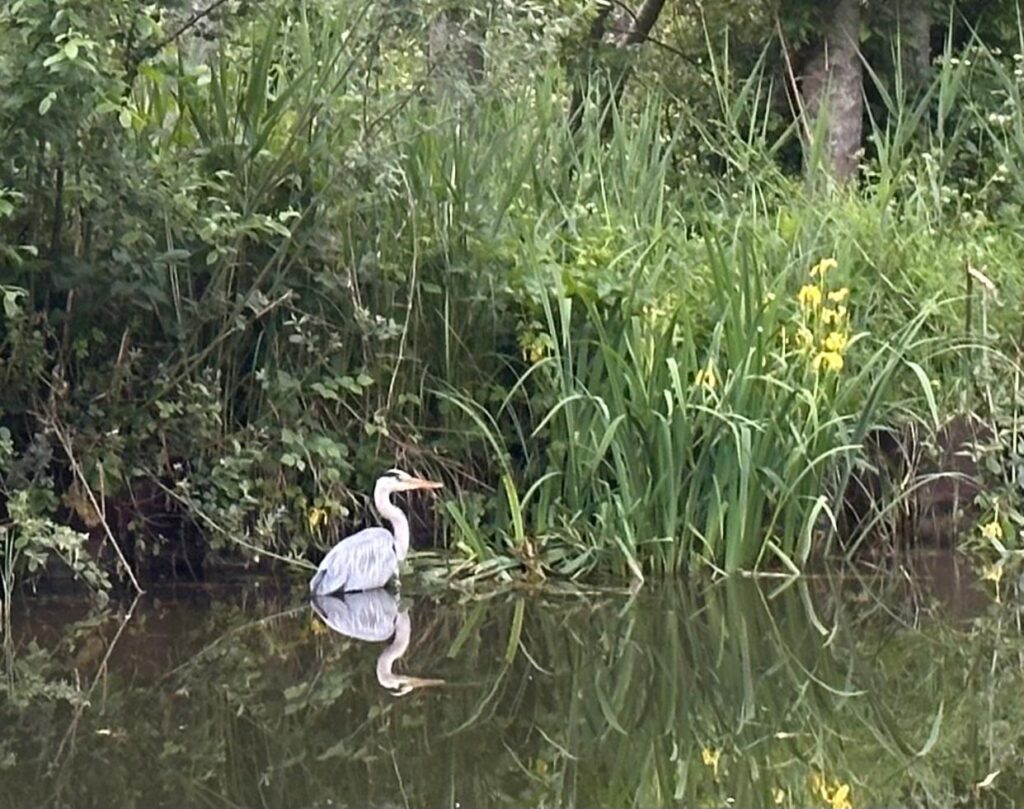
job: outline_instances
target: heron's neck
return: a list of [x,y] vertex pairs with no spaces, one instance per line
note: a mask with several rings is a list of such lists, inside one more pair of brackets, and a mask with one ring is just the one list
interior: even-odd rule
[[395,633],[391,643],[379,656],[376,667],[378,681],[383,687],[391,689],[401,687],[402,675],[395,675],[392,670],[395,662],[404,655],[409,646],[411,630],[411,621],[407,612],[403,611],[396,617]]
[[398,561],[404,560],[408,552],[409,546],[409,528],[408,521],[403,511],[391,502],[389,493],[385,491],[376,491],[374,497],[375,506],[382,517],[390,522],[395,540],[395,548]]

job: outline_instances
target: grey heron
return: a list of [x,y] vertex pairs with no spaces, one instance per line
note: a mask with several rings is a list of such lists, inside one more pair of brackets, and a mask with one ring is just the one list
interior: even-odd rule
[[311,603],[314,611],[326,625],[337,633],[360,640],[381,642],[391,639],[391,644],[380,653],[376,665],[376,676],[380,685],[397,696],[402,696],[417,688],[445,684],[444,680],[423,678],[392,673],[394,664],[408,650],[411,634],[411,619],[407,610],[399,610],[398,598],[386,590],[376,589],[363,592],[348,593],[341,596],[314,596]]
[[391,524],[391,531],[381,527],[367,528],[339,541],[325,556],[310,582],[310,591],[315,596],[343,592],[364,591],[382,587],[398,575],[399,563],[406,558],[409,547],[409,524],[404,512],[390,501],[391,494],[400,491],[441,488],[443,484],[415,477],[399,469],[390,469],[377,480],[374,489],[374,503],[381,516]]

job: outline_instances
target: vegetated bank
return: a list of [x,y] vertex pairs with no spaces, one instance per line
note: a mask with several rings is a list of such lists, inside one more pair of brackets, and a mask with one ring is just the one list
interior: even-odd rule
[[[820,555],[913,538],[922,508],[949,518],[1002,566],[1013,557],[1020,527],[1021,209],[1024,147],[1019,30],[989,17],[978,40],[963,36],[968,8],[932,25],[946,42],[912,84],[879,16],[864,47],[864,138],[856,175],[840,182],[828,110],[800,113],[791,60],[835,35],[834,21],[802,13],[775,26],[761,13],[741,24],[723,4],[729,36],[683,11],[657,22],[670,48],[624,48],[586,4],[496,9],[479,18],[357,4],[280,2],[221,18],[202,16],[208,39],[194,38],[194,25],[157,6],[18,3],[0,12],[3,156],[0,171],[3,318],[0,335],[0,458],[6,583],[64,562],[99,588],[114,564],[196,571],[205,559],[311,558],[369,515],[363,496],[380,470],[397,464],[449,483],[429,525],[462,577],[646,575],[697,569],[803,568]],[[948,472],[986,475],[985,485],[961,489]]]

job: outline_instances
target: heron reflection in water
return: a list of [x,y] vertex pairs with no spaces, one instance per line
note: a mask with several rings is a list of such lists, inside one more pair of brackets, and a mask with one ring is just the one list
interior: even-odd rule
[[361,592],[347,593],[341,597],[327,596],[314,596],[311,602],[315,613],[329,627],[340,634],[362,641],[383,642],[391,639],[390,645],[379,655],[376,666],[376,677],[381,686],[396,696],[402,696],[418,688],[445,684],[444,680],[423,678],[393,673],[393,665],[407,652],[411,635],[411,620],[407,609],[400,610],[397,597],[383,588]]
[[381,527],[367,528],[338,542],[324,558],[310,582],[310,591],[315,596],[344,592],[365,591],[383,587],[398,575],[399,565],[406,557],[409,547],[409,524],[404,512],[389,500],[393,492],[441,488],[443,484],[415,477],[399,469],[390,469],[376,481],[374,489],[374,503],[381,516],[391,524],[391,531]]

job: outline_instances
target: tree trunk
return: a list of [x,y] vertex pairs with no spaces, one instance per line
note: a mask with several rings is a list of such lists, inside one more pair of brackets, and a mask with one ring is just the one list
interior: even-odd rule
[[611,134],[612,117],[610,113],[612,106],[621,100],[630,71],[629,57],[602,65],[597,57],[601,46],[606,40],[617,49],[644,43],[649,37],[665,4],[665,0],[645,0],[635,14],[629,11],[623,5],[605,0],[598,4],[598,12],[587,38],[580,73],[576,81],[570,107],[570,125],[576,133],[582,120],[585,100],[589,93],[595,73],[603,73],[598,103],[601,117],[602,136],[606,138]]
[[173,38],[178,41],[187,61],[196,64],[208,64],[217,50],[217,43],[223,32],[222,3],[216,3],[209,0],[188,0],[178,8],[168,8],[167,15],[172,32],[178,32]]
[[642,43],[648,38],[665,4],[665,0],[645,0],[629,24],[625,31],[621,32],[616,44],[621,46],[626,45]]
[[[860,26],[860,0],[834,0],[825,12],[824,37],[809,60],[802,83],[806,133],[812,146],[816,132],[824,132],[823,152],[833,176],[842,183],[851,179],[857,172],[862,133],[863,99],[863,75],[858,46]],[[825,115],[824,126],[818,125],[820,115]]]
[[474,87],[482,82],[484,74],[484,53],[481,35],[473,21],[452,11],[442,11],[436,15],[430,24],[428,34],[428,65],[436,80],[442,83],[454,82],[464,87]]
[[931,68],[930,29],[931,25],[929,0],[897,0],[896,9],[896,19],[899,38],[902,70],[908,86],[916,90],[927,82]]
[[575,59],[570,69],[573,80],[573,90],[569,110],[569,124],[572,132],[576,134],[582,122],[586,99],[590,93],[592,74],[596,68],[595,57],[605,34],[606,24],[613,7],[610,3],[601,3],[584,44],[581,55]]

